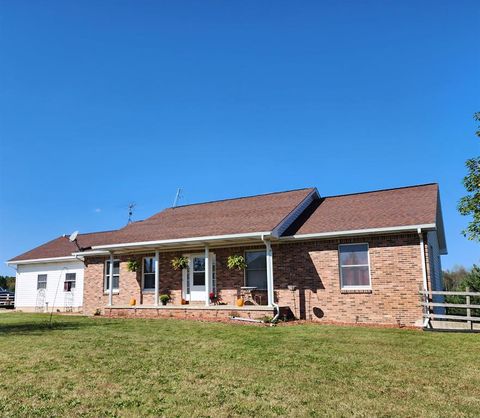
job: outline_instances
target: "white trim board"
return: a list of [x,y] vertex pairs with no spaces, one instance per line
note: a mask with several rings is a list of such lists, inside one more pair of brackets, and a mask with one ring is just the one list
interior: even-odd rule
[[81,261],[76,256],[72,255],[71,256],[57,257],[46,258],[34,259],[21,260],[11,261],[7,261],[6,264],[10,266],[11,265],[31,264],[34,263],[48,263],[70,261],[76,261],[74,260]]
[[421,225],[413,225],[377,228],[373,228],[353,230],[331,232],[315,233],[301,234],[278,238],[281,240],[298,240],[320,238],[332,237],[347,236],[352,236],[374,234],[388,233],[414,231],[418,231],[418,229],[425,230],[432,230],[436,229],[436,224],[425,224]]
[[242,238],[257,238],[261,239],[263,235],[264,236],[269,236],[272,231],[268,231],[264,232],[244,233],[234,234],[211,236],[190,237],[188,238],[172,239],[152,241],[137,242],[92,246],[92,249],[112,249],[110,250],[120,249],[125,247],[154,246],[165,244],[178,244],[194,242],[214,241],[219,240]]

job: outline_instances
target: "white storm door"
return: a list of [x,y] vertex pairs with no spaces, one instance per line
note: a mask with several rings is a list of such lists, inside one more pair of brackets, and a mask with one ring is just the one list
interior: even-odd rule
[[205,257],[201,255],[191,255],[191,260],[188,279],[190,284],[190,301],[205,301],[206,296],[205,293]]

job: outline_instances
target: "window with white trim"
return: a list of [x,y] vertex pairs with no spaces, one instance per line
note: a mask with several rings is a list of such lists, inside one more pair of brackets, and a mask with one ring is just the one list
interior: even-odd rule
[[[113,263],[113,291],[118,291],[119,289],[120,266],[120,261],[118,260],[114,260]],[[110,274],[110,270],[111,264],[110,260],[105,261],[104,291],[109,291]]]
[[154,290],[155,288],[155,257],[144,257],[143,262],[143,290]]
[[46,289],[47,285],[47,275],[45,274],[41,274],[37,275],[37,290],[42,289]]
[[339,245],[339,259],[340,269],[341,289],[371,289],[369,251],[368,244],[363,243],[361,244],[343,244]]
[[266,257],[266,251],[262,250],[257,250],[253,251],[246,251],[245,256],[247,267],[245,271],[245,278],[246,286],[251,287],[255,287],[260,290],[264,290],[267,289],[267,280]]
[[66,273],[65,277],[64,286],[64,291],[67,292],[71,292],[74,288],[75,290],[76,282],[76,273]]

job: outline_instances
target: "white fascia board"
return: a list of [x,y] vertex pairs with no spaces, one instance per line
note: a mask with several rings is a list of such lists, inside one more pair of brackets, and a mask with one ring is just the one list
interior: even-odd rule
[[281,240],[298,240],[318,238],[334,237],[343,236],[350,236],[385,233],[412,231],[418,231],[419,228],[423,230],[429,230],[436,229],[436,224],[431,224],[413,225],[401,226],[374,228],[352,230],[316,233],[302,234],[278,238]]
[[71,254],[75,257],[91,256],[100,255],[108,255],[110,254],[109,251],[103,250],[88,250],[90,251],[75,252]]
[[73,256],[55,257],[48,258],[32,259],[27,260],[7,261],[6,264],[9,265],[32,264],[35,263],[59,263],[65,261],[73,261],[78,260],[78,258],[72,255]]
[[200,242],[213,242],[221,240],[231,239],[254,238],[270,237],[271,231],[266,231],[264,232],[245,233],[237,234],[220,235],[212,236],[206,236],[186,238],[151,241],[125,243],[106,245],[92,246],[92,250],[112,250],[130,247],[139,247],[150,246],[154,247],[160,245],[184,244]]

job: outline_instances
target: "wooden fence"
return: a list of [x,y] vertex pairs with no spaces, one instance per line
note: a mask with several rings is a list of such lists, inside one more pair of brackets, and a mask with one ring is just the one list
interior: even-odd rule
[[[472,315],[472,310],[478,309],[480,313],[480,304],[471,303],[471,299],[474,298],[480,301],[480,292],[470,292],[467,287],[466,291],[419,291],[422,298],[421,304],[424,308],[424,312],[423,316],[425,320],[425,326],[432,328],[455,329],[467,329],[469,330],[480,329],[480,316],[476,316]],[[457,296],[465,298],[465,303],[457,303],[433,301],[434,296]],[[465,310],[465,315],[442,313],[434,313],[434,308],[444,308],[446,313],[450,308]]]

